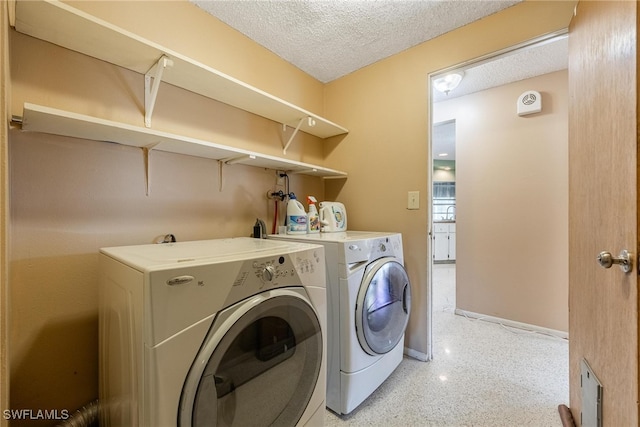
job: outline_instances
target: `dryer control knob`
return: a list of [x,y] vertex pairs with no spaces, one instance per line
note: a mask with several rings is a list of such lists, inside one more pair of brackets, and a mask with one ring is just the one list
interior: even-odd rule
[[274,267],[270,265],[268,265],[263,269],[262,274],[262,279],[265,281],[269,282],[273,280],[273,279],[276,275],[276,271]]
[[381,243],[379,247],[380,251],[385,252],[386,250],[387,249],[385,244],[383,243]]

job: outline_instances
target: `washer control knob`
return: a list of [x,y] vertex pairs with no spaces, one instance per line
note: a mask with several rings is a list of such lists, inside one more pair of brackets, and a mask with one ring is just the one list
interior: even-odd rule
[[380,243],[380,247],[379,245],[380,251],[385,252],[387,249],[385,244],[384,243]]
[[275,268],[271,265],[268,265],[263,269],[262,274],[262,278],[263,280],[268,282],[272,281],[275,276],[276,276],[276,272]]

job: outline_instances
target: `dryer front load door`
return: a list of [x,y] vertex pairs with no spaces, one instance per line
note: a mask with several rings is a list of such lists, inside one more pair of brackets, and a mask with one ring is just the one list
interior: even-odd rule
[[361,346],[368,353],[372,355],[378,355],[387,353],[396,347],[403,336],[407,325],[410,312],[410,286],[408,276],[403,266],[392,258],[385,257],[379,259],[367,266],[359,291],[356,312],[356,322],[358,338]]
[[302,416],[314,391],[320,374],[323,354],[321,328],[318,318],[307,299],[293,291],[279,290],[261,294],[227,309],[217,317],[185,381],[180,405],[179,426],[268,426],[273,425],[294,426]]

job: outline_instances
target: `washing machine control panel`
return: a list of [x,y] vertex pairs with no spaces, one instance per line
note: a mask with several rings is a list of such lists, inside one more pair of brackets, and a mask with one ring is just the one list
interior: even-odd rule
[[274,265],[266,265],[262,270],[262,280],[268,282],[272,281],[277,274],[278,273],[276,269],[272,266]]
[[394,257],[402,259],[403,255],[401,235],[399,234],[373,240],[371,244],[371,248],[369,260],[372,261],[382,257]]
[[295,270],[285,256],[281,256],[277,257],[253,261],[252,266],[253,275],[259,280],[258,285],[263,286],[266,284],[271,284],[278,283],[289,278],[295,277]]
[[[262,288],[265,286],[276,287],[301,285],[303,277],[315,274],[317,269],[322,268],[323,257],[319,250],[315,250],[255,260],[251,264],[252,276],[259,280],[254,283]],[[247,274],[245,274],[245,280],[235,282],[239,284],[245,284]]]
[[265,257],[244,261],[238,267],[238,271],[225,299],[224,306],[228,305],[268,290],[287,287],[309,286],[326,287],[326,281],[324,261],[324,248],[318,246],[319,249],[308,250],[292,253]]

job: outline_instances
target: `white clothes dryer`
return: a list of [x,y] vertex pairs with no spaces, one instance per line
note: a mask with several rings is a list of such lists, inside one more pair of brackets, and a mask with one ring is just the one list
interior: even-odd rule
[[339,414],[349,414],[383,383],[403,360],[404,334],[410,314],[411,292],[409,279],[403,264],[402,236],[398,233],[348,231],[344,232],[298,235],[269,235],[274,239],[322,244],[325,248],[327,275],[328,325],[327,407]]
[[326,387],[326,283],[324,248],[318,245],[247,238],[213,240],[108,248],[100,250],[99,375],[102,426],[257,426],[261,425],[320,426],[324,424]]

